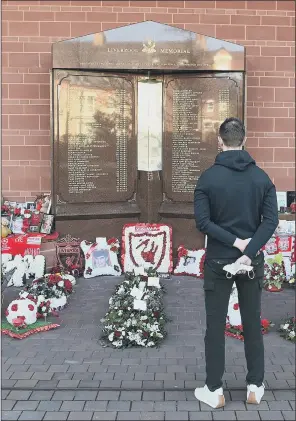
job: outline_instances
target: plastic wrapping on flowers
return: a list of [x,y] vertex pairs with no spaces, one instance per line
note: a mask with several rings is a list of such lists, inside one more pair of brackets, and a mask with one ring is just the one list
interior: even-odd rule
[[296,342],[296,318],[294,317],[289,317],[291,318],[287,318],[280,326],[279,331],[282,337],[287,340],[294,342]]
[[[163,298],[164,290],[162,286],[148,286],[148,278],[152,277],[157,278],[157,274],[150,269],[145,275],[136,275],[134,273],[127,273],[123,281],[116,288],[115,292],[109,300],[109,310],[101,321],[103,325],[102,339],[110,346],[117,348],[138,347],[157,347],[166,336],[165,326],[167,319],[164,312],[162,298]],[[144,306],[145,310],[136,310],[134,305],[135,299],[134,292],[140,295],[137,297],[141,302],[145,302]]]

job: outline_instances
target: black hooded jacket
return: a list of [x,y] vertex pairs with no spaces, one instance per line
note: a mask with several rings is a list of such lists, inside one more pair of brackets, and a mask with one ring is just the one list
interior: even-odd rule
[[274,232],[278,224],[278,214],[276,192],[275,187],[266,173],[258,167],[247,151],[243,150],[231,150],[218,154],[214,165],[205,171],[198,180],[194,195],[194,205],[196,225],[199,230],[208,236],[207,251],[207,259],[236,259],[242,255],[240,251],[232,246],[237,238],[243,239],[252,238],[243,254],[253,259],[257,253],[266,243]]

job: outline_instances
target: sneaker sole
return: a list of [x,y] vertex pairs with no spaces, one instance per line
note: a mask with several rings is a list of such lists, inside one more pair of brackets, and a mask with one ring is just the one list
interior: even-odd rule
[[250,391],[249,396],[246,402],[249,404],[259,405],[261,403],[257,401],[256,398],[255,392],[251,392]]
[[206,404],[214,409],[216,409],[221,408],[225,406],[225,399],[224,395],[220,395],[219,397],[219,401],[217,406],[213,406],[212,404],[205,400],[202,400],[197,397],[195,393],[194,394],[197,400]]

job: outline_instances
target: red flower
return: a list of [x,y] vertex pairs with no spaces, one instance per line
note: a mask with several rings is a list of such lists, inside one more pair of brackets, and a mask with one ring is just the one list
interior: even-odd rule
[[37,315],[37,319],[43,318],[44,317],[43,314],[38,312]]
[[21,208],[15,208],[14,211],[14,215],[17,216],[21,215]]
[[234,311],[235,310],[238,310],[239,308],[239,304],[237,303],[236,302],[233,306]]
[[30,311],[34,311],[34,307],[31,303],[30,305],[29,303],[28,308]]
[[154,317],[158,318],[159,317],[159,313],[160,312],[156,311],[153,313]]
[[5,314],[7,317],[9,314],[9,313],[8,309],[6,309]]
[[119,331],[115,331],[114,334],[116,337],[120,337],[121,336],[121,332]]
[[144,337],[148,337],[148,332],[144,331],[142,332]]
[[117,250],[118,250],[116,246],[113,246],[109,249],[113,252],[117,252]]
[[48,285],[51,286],[55,285],[56,284],[63,279],[62,278],[62,277],[58,275],[54,274],[53,274],[48,277]]
[[11,308],[12,311],[17,311],[18,309],[18,305],[17,304],[13,304]]
[[67,279],[65,279],[64,282],[64,287],[67,292],[72,292],[72,285],[71,281],[70,281]]
[[29,294],[27,297],[27,299],[28,299],[34,302],[35,303],[37,303],[37,299],[32,295]]
[[109,245],[116,244],[118,240],[116,239],[118,238],[113,237],[111,238],[107,241],[108,246]]
[[267,328],[268,328],[270,324],[269,320],[265,319],[262,319],[261,322],[262,327],[266,329]]
[[182,247],[180,247],[178,252],[178,256],[181,258],[182,257],[184,257],[188,255],[188,251],[184,248]]
[[15,327],[25,327],[25,325],[24,318],[22,317],[18,317],[14,319],[13,318],[12,322]]

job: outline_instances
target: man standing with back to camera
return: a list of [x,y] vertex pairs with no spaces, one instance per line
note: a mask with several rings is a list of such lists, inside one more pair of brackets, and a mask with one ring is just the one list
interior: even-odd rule
[[[223,407],[225,403],[222,386],[222,379],[225,367],[225,339],[224,332],[229,300],[234,280],[237,287],[244,334],[244,344],[247,363],[247,403],[259,404],[264,394],[264,349],[261,328],[261,295],[264,271],[264,256],[260,250],[272,236],[278,224],[277,200],[275,187],[266,173],[258,167],[248,152],[242,149],[245,143],[245,129],[243,124],[238,118],[227,118],[220,127],[218,141],[223,151],[217,155],[214,165],[205,171],[198,180],[194,195],[195,220],[197,228],[208,237],[204,275],[206,318],[205,353],[206,361],[206,383],[204,387],[195,389],[195,398],[214,408]],[[224,265],[234,263],[253,266],[254,277],[245,272],[240,272],[229,279],[223,269]]]

